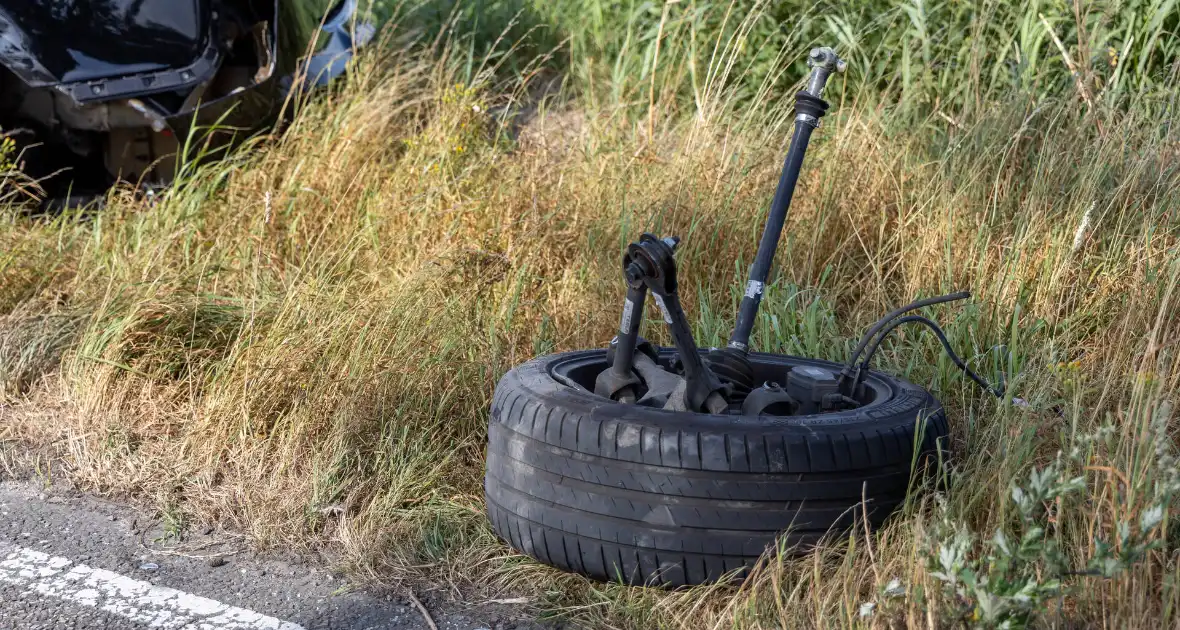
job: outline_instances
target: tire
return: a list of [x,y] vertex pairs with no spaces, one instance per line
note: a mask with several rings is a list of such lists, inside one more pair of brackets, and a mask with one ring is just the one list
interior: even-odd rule
[[[587,375],[605,367],[605,350],[556,354],[538,358],[510,370],[496,386],[490,417],[485,483],[488,516],[496,533],[514,548],[546,564],[601,580],[668,586],[714,582],[735,572],[739,578],[772,545],[803,552],[829,534],[838,534],[865,517],[876,527],[905,500],[913,470],[945,444],[948,428],[941,405],[924,389],[884,374],[871,373],[867,383],[877,391],[875,400],[855,410],[792,418],[725,416],[680,412],[615,403],[555,379],[562,365],[579,364]],[[756,353],[750,359],[770,368],[809,365],[840,369],[828,362]]]

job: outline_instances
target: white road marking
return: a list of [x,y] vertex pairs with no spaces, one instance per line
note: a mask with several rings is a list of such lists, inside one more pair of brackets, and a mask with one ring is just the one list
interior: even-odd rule
[[66,558],[53,556],[0,541],[0,581],[24,587],[26,592],[48,596],[113,613],[154,628],[197,630],[304,630],[302,626],[167,587],[158,586],[109,571],[74,563]]

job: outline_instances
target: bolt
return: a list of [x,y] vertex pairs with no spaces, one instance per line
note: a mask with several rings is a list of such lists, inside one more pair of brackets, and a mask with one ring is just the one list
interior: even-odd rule
[[827,47],[813,48],[808,55],[808,65],[811,67],[817,67],[822,68],[830,72],[836,72],[840,73],[844,72],[847,66],[846,62],[838,57],[837,53],[832,49]]
[[643,271],[637,262],[633,262],[625,269],[625,276],[629,283],[636,283],[642,280],[643,275]]

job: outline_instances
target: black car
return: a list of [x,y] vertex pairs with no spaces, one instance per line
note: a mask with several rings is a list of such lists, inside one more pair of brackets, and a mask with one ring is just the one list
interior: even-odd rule
[[372,37],[373,27],[355,21],[356,0],[341,0],[329,8],[329,0],[0,0],[0,132],[16,142],[25,174],[40,179],[49,196],[103,190],[118,179],[149,185],[167,184],[174,175],[178,147],[193,129],[252,130],[273,122],[291,88],[323,84],[341,73],[354,48]]

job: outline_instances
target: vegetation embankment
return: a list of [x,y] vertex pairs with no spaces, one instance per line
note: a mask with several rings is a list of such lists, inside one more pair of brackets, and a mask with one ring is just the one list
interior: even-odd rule
[[[276,136],[184,174],[175,187],[150,202],[126,189],[114,190],[102,212],[33,218],[13,204],[0,214],[0,442],[7,465],[30,464],[95,491],[147,500],[176,525],[216,522],[248,533],[257,544],[330,549],[360,575],[450,582],[478,592],[524,594],[542,610],[598,626],[629,628],[1020,625],[1171,626],[1178,613],[1174,394],[1180,384],[1180,137],[1175,130],[1178,8],[1167,2],[1101,6],[873,2],[851,10],[784,2],[750,8],[689,2],[624,4],[585,0],[565,3],[493,2],[391,9],[385,37],[330,94],[308,100]],[[878,366],[938,391],[952,417],[954,455],[940,488],[924,488],[881,532],[838,539],[806,558],[770,557],[745,585],[664,592],[589,583],[517,556],[492,536],[483,516],[480,484],[488,398],[504,370],[538,353],[606,345],[623,299],[617,259],[641,231],[680,235],[685,300],[701,343],[719,344],[727,334],[788,140],[791,100],[808,46],[834,44],[850,62],[850,72],[828,88],[833,111],[814,138],[757,329],[758,349],[841,360],[878,314],[917,296],[970,288],[970,305],[935,310],[952,342],[980,373],[1009,387],[1005,401],[989,398],[960,376],[932,337],[916,329],[891,338],[877,358]]]

